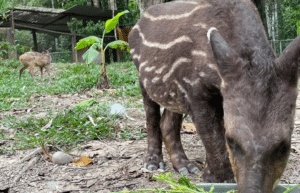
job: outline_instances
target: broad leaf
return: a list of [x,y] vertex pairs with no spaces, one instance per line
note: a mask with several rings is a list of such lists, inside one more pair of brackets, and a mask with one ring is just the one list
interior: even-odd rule
[[101,43],[94,43],[93,45],[95,49],[96,49],[100,50],[101,48]]
[[99,55],[99,52],[96,50],[94,45],[90,47],[82,56],[82,57],[88,65],[89,64]]
[[129,45],[128,43],[122,40],[118,40],[111,42],[108,44],[107,45],[108,47],[116,49],[119,48],[122,50],[126,49],[129,53],[130,52]]
[[114,29],[118,23],[119,19],[119,17],[126,13],[129,13],[129,11],[127,10],[124,11],[119,13],[113,18],[106,21],[105,26],[105,33],[108,33]]
[[102,39],[95,36],[89,36],[87,37],[79,40],[79,41],[76,45],[75,49],[78,50],[85,48],[95,43],[99,43],[101,46]]

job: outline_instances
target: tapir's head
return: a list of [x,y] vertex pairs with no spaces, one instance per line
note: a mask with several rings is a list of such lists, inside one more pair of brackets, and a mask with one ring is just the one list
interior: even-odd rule
[[280,57],[277,60],[274,53],[266,50],[272,50],[266,42],[266,44],[252,47],[248,46],[243,47],[239,51],[229,45],[218,31],[211,29],[208,34],[214,56],[218,67],[218,71],[222,81],[221,86],[221,92],[223,97],[224,119],[224,123],[226,131],[226,144],[237,183],[240,192],[264,192],[262,193],[271,192],[285,169],[291,148],[291,136],[294,124],[294,116],[297,94],[298,68],[300,52],[300,36],[295,40],[285,49]]

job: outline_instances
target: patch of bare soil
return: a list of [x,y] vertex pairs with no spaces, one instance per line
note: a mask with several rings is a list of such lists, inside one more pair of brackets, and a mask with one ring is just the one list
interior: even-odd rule
[[[87,144],[82,144],[80,149],[74,149],[69,153],[75,158],[86,156],[92,159],[93,163],[83,167],[73,166],[72,164],[64,165],[55,165],[46,157],[41,152],[25,161],[22,159],[34,151],[34,149],[21,151],[21,150],[16,151],[13,155],[4,155],[0,156],[0,192],[9,191],[10,193],[17,192],[43,193],[56,192],[111,192],[115,191],[143,189],[164,188],[169,186],[164,182],[149,181],[149,177],[155,173],[142,169],[144,157],[147,151],[147,143],[146,138],[139,140],[132,140],[128,141],[120,140],[110,140],[92,141]],[[280,183],[300,183],[300,97],[297,101],[297,108],[295,122],[295,128],[292,137],[292,150],[288,164]],[[203,168],[205,157],[205,151],[202,142],[196,133],[183,131],[181,136],[184,148],[189,159],[201,169]],[[32,99],[51,104],[51,108],[64,108],[69,105],[72,106],[77,103],[88,98],[87,94],[71,95],[40,96]],[[123,119],[122,123],[132,128],[136,128],[145,124],[145,114],[142,110],[136,109],[129,109],[128,112],[129,119]],[[166,167],[166,172],[171,171],[175,173],[175,178],[179,176],[173,169],[168,155],[164,146],[163,150]],[[195,176],[189,176],[194,183],[199,183],[203,180]],[[32,107],[32,112],[44,112],[43,109]],[[29,114],[25,109],[17,114],[17,116]],[[57,150],[53,147],[49,151],[51,155]],[[9,111],[5,113],[14,113],[17,111]]]

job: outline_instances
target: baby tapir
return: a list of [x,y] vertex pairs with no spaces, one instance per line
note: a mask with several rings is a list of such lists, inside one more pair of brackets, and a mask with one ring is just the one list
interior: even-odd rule
[[[146,112],[146,121],[148,133],[148,152],[145,159],[145,167],[150,170],[163,169],[162,142],[164,142],[174,168],[179,172],[185,174],[198,174],[202,172],[189,161],[183,149],[180,138],[180,130],[184,113],[191,116],[206,149],[206,159],[203,177],[206,182],[217,182],[232,181],[235,175],[239,192],[270,192],[284,171],[288,159],[291,146],[291,135],[293,130],[295,106],[297,95],[298,66],[300,53],[300,37],[296,38],[283,52],[279,58],[276,57],[269,43],[256,7],[250,0],[200,0],[196,1],[177,1],[149,7],[134,27],[129,36],[129,43],[133,60],[139,72],[139,79]],[[160,106],[165,107],[164,114],[160,115]]]

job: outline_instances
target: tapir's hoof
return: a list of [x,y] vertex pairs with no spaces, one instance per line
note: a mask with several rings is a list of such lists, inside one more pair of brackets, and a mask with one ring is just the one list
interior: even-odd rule
[[159,169],[164,170],[165,168],[163,161],[163,160],[162,156],[159,156],[155,154],[150,156],[148,155],[145,160],[144,167],[145,168],[151,171],[157,170]]
[[165,167],[163,162],[160,162],[157,167],[157,164],[152,164],[154,163],[150,164],[144,163],[144,168],[148,169],[150,171],[159,170],[157,169],[164,170],[165,170]]
[[195,174],[197,175],[202,173],[199,168],[194,165],[195,164],[190,163],[186,166],[188,167],[183,167],[179,169],[178,170],[179,173],[184,175]]

